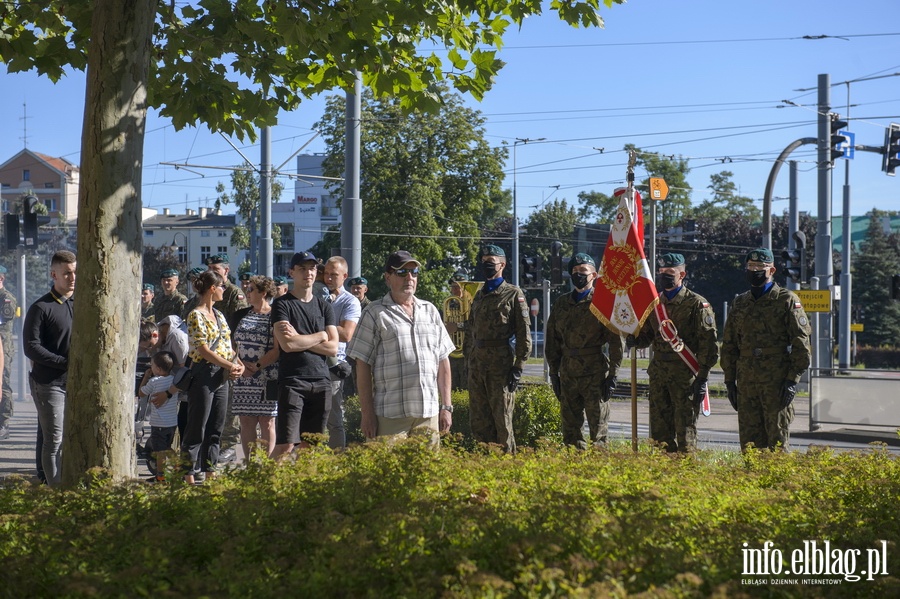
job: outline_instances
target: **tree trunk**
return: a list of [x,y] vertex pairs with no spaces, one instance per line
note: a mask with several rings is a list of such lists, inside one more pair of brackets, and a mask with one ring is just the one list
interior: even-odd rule
[[62,483],[68,486],[77,484],[93,468],[102,468],[115,481],[135,476],[134,425],[134,377],[137,349],[142,246],[141,205],[141,171],[146,110],[146,92],[156,1],[147,0],[98,0],[94,2],[91,39],[88,54],[87,87],[81,156],[81,182],[79,194],[77,274],[72,341],[69,360],[63,446]]

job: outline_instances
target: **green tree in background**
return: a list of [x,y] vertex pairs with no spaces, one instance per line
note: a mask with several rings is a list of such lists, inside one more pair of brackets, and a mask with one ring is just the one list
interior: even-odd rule
[[550,247],[553,242],[559,240],[564,244],[560,254],[567,256],[571,256],[573,249],[573,234],[575,225],[578,220],[578,215],[574,207],[569,205],[564,199],[549,202],[536,211],[532,212],[520,233],[520,255],[525,256],[539,255],[543,262],[543,273],[545,277],[549,277],[550,269]]
[[690,171],[688,160],[678,156],[647,152],[641,150],[632,144],[626,144],[624,149],[628,151],[633,150],[637,152],[637,166],[644,168],[648,176],[640,181],[639,188],[643,193],[645,210],[649,205],[649,200],[647,192],[650,177],[659,177],[665,180],[669,189],[668,199],[657,203],[657,227],[660,232],[668,231],[671,227],[679,223],[690,210],[692,189],[686,179],[687,175]]
[[891,299],[891,276],[900,273],[900,237],[896,233],[886,234],[882,219],[887,213],[873,209],[870,215],[870,222],[866,239],[862,244],[861,251],[853,263],[853,305],[861,311],[865,331],[858,333],[859,343],[877,347],[886,345],[895,346],[900,338],[900,303]]
[[[435,302],[446,295],[447,282],[459,257],[473,259],[477,254],[479,242],[479,219],[487,212],[497,209],[494,203],[504,200],[500,187],[504,162],[507,152],[505,148],[491,148],[484,138],[483,118],[480,113],[464,106],[459,95],[444,90],[443,103],[437,112],[404,114],[400,101],[393,99],[377,100],[367,91],[362,97],[361,170],[362,223],[363,227],[362,272],[368,279],[374,298],[387,291],[381,276],[386,255],[397,249],[407,249],[427,267],[420,277],[417,295]],[[326,176],[340,176],[344,171],[345,107],[344,97],[331,97],[321,122],[314,126],[322,132],[328,145],[323,165]],[[332,187],[338,195],[343,196],[342,184]]]
[[610,223],[616,214],[619,202],[619,199],[611,195],[595,191],[588,192],[580,192],[577,197],[579,206],[577,215],[579,222],[592,223]]
[[[231,192],[227,194],[224,184],[219,182],[216,187],[218,195],[214,207],[218,209],[223,205],[234,204],[244,223],[236,224],[232,233],[231,244],[242,249],[250,249],[251,238],[249,224],[254,222],[259,230],[260,188],[260,179],[253,166],[245,162],[241,168],[232,171],[231,178]],[[271,199],[273,203],[279,201],[285,185],[276,180],[271,182]],[[271,233],[274,249],[281,248],[281,228],[273,224]]]
[[741,215],[753,223],[761,221],[761,212],[752,198],[739,195],[735,183],[731,180],[733,173],[727,170],[710,175],[710,188],[711,197],[705,200],[691,211],[695,214],[702,214],[707,222],[721,221],[726,220],[734,215]]

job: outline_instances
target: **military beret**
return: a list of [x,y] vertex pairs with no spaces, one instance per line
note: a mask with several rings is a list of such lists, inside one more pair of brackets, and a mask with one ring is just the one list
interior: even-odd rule
[[452,275],[451,280],[451,281],[455,282],[462,281],[470,281],[469,277],[466,273],[462,272],[457,272]]
[[228,255],[224,253],[212,255],[207,258],[206,263],[207,265],[222,264],[230,264]]
[[272,278],[275,284],[275,285],[279,286],[288,284],[288,280],[286,277],[282,276],[276,276]]
[[657,261],[658,266],[664,268],[681,266],[685,264],[685,260],[683,255],[678,253],[667,253],[660,256]]
[[349,279],[348,284],[350,287],[357,285],[368,285],[367,279],[363,277],[356,277]]
[[250,272],[246,272],[240,275],[240,280],[243,281],[249,281],[249,279],[253,276],[255,276],[255,273]]
[[194,279],[204,272],[208,270],[207,268],[198,266],[190,270],[187,274],[190,279]]
[[165,278],[176,277],[179,275],[178,271],[175,269],[167,269],[161,272],[161,278]]
[[766,263],[774,263],[774,256],[770,249],[764,248],[758,248],[748,252],[745,262],[754,261]]
[[6,268],[4,266],[0,265],[0,275],[5,274],[8,272]]
[[148,290],[152,293],[154,293],[155,292],[155,288],[153,284],[143,284],[142,290]]
[[496,245],[487,245],[482,248],[482,256],[496,256],[505,258],[506,255],[503,249]]
[[577,253],[569,260],[567,268],[570,275],[575,266],[583,264],[590,264],[596,268],[596,264],[593,258],[589,254],[583,253]]

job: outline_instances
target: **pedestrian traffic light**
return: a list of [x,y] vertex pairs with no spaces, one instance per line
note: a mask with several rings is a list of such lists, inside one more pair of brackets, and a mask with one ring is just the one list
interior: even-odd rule
[[849,125],[846,120],[842,120],[840,116],[836,114],[831,114],[830,144],[831,148],[831,158],[833,162],[836,159],[844,156],[844,145],[849,143],[849,139],[845,136],[838,133]]
[[801,231],[795,231],[792,236],[795,242],[795,249],[788,248],[782,251],[781,256],[786,261],[786,265],[784,269],[785,274],[796,283],[801,284],[806,283],[806,251],[805,253],[806,238],[805,233]]
[[895,176],[895,172],[900,163],[900,124],[896,123],[891,123],[886,131],[885,137],[884,152],[882,169],[888,176]]
[[542,265],[540,256],[523,256],[520,261],[520,287],[530,287],[540,285],[542,281],[541,268]]
[[6,245],[6,250],[16,250],[20,242],[19,216],[11,213],[4,215],[4,226]]
[[38,215],[35,211],[37,205],[40,201],[34,195],[24,197],[23,220],[24,246],[29,247],[36,246],[38,239]]
[[892,279],[891,296],[893,300],[897,300],[900,301],[900,274],[893,274]]
[[551,261],[550,282],[554,285],[562,285],[562,276],[563,266],[561,253],[562,245],[561,241],[554,241],[551,245]]

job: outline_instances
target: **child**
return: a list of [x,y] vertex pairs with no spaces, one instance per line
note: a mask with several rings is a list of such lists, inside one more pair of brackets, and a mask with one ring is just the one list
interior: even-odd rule
[[152,397],[156,393],[164,393],[164,399],[160,402],[151,400],[149,420],[151,427],[151,434],[144,451],[148,454],[147,465],[151,473],[155,475],[157,481],[163,481],[164,461],[162,452],[171,449],[177,425],[177,402],[168,390],[172,385],[171,371],[175,363],[174,353],[167,351],[161,351],[153,356],[151,363],[151,369],[153,376],[140,390],[141,394]]

